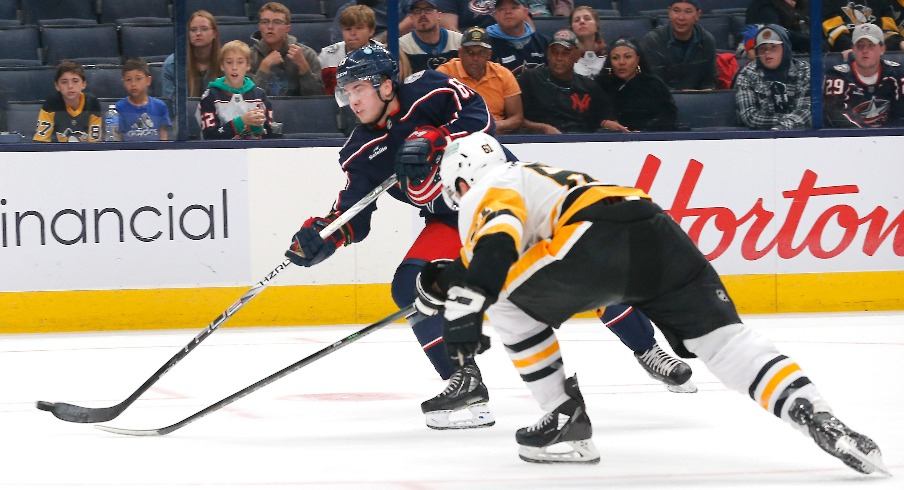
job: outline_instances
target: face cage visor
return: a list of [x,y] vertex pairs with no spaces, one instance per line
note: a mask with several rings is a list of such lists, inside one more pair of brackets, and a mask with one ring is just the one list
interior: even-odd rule
[[[374,91],[378,91],[383,79],[381,75],[373,75],[349,81],[339,86],[338,84],[335,91],[335,98],[339,107],[347,107],[350,103],[350,94],[346,87],[359,81],[370,81]],[[365,95],[370,92],[366,85],[360,84],[350,89],[357,98]]]

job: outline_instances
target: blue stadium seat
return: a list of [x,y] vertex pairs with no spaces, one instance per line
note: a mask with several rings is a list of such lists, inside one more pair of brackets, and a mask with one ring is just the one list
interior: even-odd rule
[[37,118],[43,104],[42,102],[15,102],[10,104],[6,112],[7,120],[6,126],[9,132],[17,132],[23,135],[25,142],[31,142],[34,135],[37,124]]
[[246,0],[186,0],[186,10],[189,14],[198,10],[206,10],[218,18],[221,16],[238,17],[242,17],[246,20],[249,19],[246,9]]
[[639,15],[641,11],[659,10],[668,7],[668,3],[667,0],[620,0],[618,3],[620,10],[623,16],[632,16]]
[[101,4],[100,19],[100,23],[122,23],[122,19],[128,19],[139,17],[166,18],[171,21],[170,0],[102,0]]
[[251,45],[253,41],[249,37],[258,30],[258,26],[256,22],[247,21],[240,23],[218,23],[219,38],[221,45],[234,40],[239,40]]
[[645,35],[652,30],[653,26],[652,19],[644,17],[634,17],[632,18],[601,19],[600,24],[603,37],[607,44],[611,44],[617,38],[623,36],[629,36],[639,41]]
[[162,86],[163,82],[163,72],[162,63],[149,63],[149,69],[151,74],[152,80],[151,86],[149,92],[151,96],[159,98],[163,97],[163,90]]
[[701,8],[704,14],[714,13],[717,9],[719,13],[725,14],[738,13],[746,13],[747,7],[751,4],[751,0],[700,0]]
[[70,59],[86,64],[121,64],[121,59],[116,25],[111,24],[64,26],[45,26],[42,30],[42,41],[45,57],[45,63],[49,65],[57,65],[61,60]]
[[123,24],[120,29],[120,35],[123,59],[142,58],[148,62],[163,62],[174,50],[174,25],[139,25]]
[[39,67],[17,68],[6,68],[0,69],[0,108],[4,107],[9,101],[42,101],[54,92],[54,85],[55,67],[49,66],[41,66]]
[[550,17],[539,17],[533,19],[535,30],[546,37],[547,39],[551,40],[554,34],[559,30],[568,28],[570,30],[570,18],[562,16],[552,16]]
[[338,116],[339,109],[333,96],[312,96],[308,97],[274,97],[270,98],[273,108],[273,114],[274,120],[283,124],[282,134],[284,138],[339,137],[344,137]]
[[0,0],[0,20],[13,20],[17,22],[15,23],[21,24],[19,21],[19,0]]
[[[190,140],[200,140],[200,126],[196,117],[196,111],[201,98],[195,98],[187,98],[185,106],[188,113],[188,124],[187,135]],[[175,117],[175,114],[171,114],[171,119],[174,124],[174,135],[178,130],[178,117]]]
[[38,29],[34,26],[21,26],[0,29],[0,46],[4,46],[0,56],[5,59],[34,60],[40,61],[40,42]]
[[595,9],[597,15],[601,18],[617,18],[621,17],[621,12],[616,9]]
[[672,92],[678,111],[678,124],[687,126],[694,130],[739,130],[745,128],[737,121],[735,95],[735,90],[713,90],[711,91],[683,92],[676,91]]
[[[314,15],[323,16],[320,18],[325,18],[321,9],[321,5],[319,0],[280,0],[280,3],[286,6],[290,11],[294,20],[296,15],[301,14]],[[251,19],[257,19],[259,10],[262,5],[269,2],[271,0],[250,0],[248,8]]]
[[352,0],[324,0],[324,9],[323,13],[329,18],[334,18],[341,7]]
[[30,24],[37,25],[39,20],[58,19],[85,19],[92,20],[97,24],[97,16],[94,8],[96,0],[24,0],[21,2],[24,24]]
[[99,98],[121,98],[126,96],[127,94],[122,81],[122,65],[99,65],[97,66],[86,66],[85,69],[87,86],[85,91],[94,95]]
[[596,10],[612,10],[616,8],[613,4],[613,0],[580,0],[575,3],[575,7],[580,6],[588,6]]
[[318,53],[324,47],[332,44],[330,29],[333,21],[326,20],[322,21],[299,22],[293,24],[292,34],[298,38],[301,43],[308,46]]

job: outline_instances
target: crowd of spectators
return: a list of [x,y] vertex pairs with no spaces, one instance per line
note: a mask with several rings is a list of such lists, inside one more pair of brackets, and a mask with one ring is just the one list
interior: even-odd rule
[[[661,9],[649,12],[650,29],[636,37],[606,31],[600,10],[568,0],[400,0],[399,30],[400,64],[410,73],[436,69],[460,80],[485,98],[501,133],[544,133],[614,131],[670,131],[696,129],[682,124],[673,93],[733,90],[738,128],[785,130],[811,127],[811,72],[807,55],[812,40],[808,0],[750,0],[743,16],[746,27],[737,33],[735,50],[723,50],[701,20],[705,16],[700,0],[662,0]],[[213,132],[199,109],[200,136],[207,138],[273,137],[270,123],[278,121],[266,98],[332,95],[336,90],[335,69],[346,54],[370,43],[386,44],[387,0],[351,0],[337,9],[331,20],[332,45],[310,46],[304,42],[306,23],[297,21],[285,4],[266,2],[248,16],[256,20],[258,30],[240,42],[249,49],[247,70],[235,90],[255,88],[255,97],[246,103],[267,113],[258,127],[242,119],[253,110],[244,111],[230,132],[222,130],[222,120]],[[828,56],[824,75],[825,125],[833,127],[876,127],[904,125],[900,96],[904,82],[900,66],[885,53],[904,50],[904,3],[900,0],[822,0],[823,17],[818,24]],[[79,63],[67,60],[58,66],[54,93],[39,114],[34,141],[100,141],[90,122],[103,116]],[[173,54],[162,63],[162,88],[157,94],[172,105],[177,79],[185,81],[192,112],[208,91],[227,85],[217,16],[203,10],[191,13],[188,20],[186,74],[176,74]],[[133,107],[154,106],[154,120],[161,123],[159,100],[145,93],[134,98],[124,75],[123,86]],[[546,17],[560,18],[562,29],[549,36],[538,25]],[[172,134],[167,113],[155,135],[167,140]],[[53,132],[66,117],[73,136]],[[141,79],[150,88],[152,71],[139,69]]]

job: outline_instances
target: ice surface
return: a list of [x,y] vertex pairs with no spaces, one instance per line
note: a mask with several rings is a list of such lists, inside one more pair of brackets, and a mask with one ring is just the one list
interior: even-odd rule
[[[646,376],[629,351],[596,320],[572,320],[557,331],[568,372],[578,372],[602,458],[600,465],[535,465],[518,460],[514,431],[535,422],[542,414],[522,384],[499,342],[479,359],[497,422],[492,428],[458,431],[436,431],[426,428],[418,405],[444,388],[405,325],[389,326],[169,435],[139,438],[105,433],[87,425],[64,422],[34,408],[36,400],[61,401],[92,407],[112,406],[125,398],[198,332],[186,330],[142,332],[0,336],[0,449],[0,489],[261,489],[318,488],[418,489],[587,488],[626,489],[669,488],[748,489],[904,488],[901,477],[883,478],[860,475],[825,453],[809,439],[754,404],[748,397],[726,390],[697,360],[690,360],[699,394],[672,394]],[[904,402],[904,313],[750,316],[744,320],[776,342],[783,353],[795,359],[819,388],[842,421],[877,440],[891,473],[904,475],[904,428],[901,415]],[[143,429],[167,426],[338,340],[361,326],[222,329],[205,341],[118,418],[105,425]]]

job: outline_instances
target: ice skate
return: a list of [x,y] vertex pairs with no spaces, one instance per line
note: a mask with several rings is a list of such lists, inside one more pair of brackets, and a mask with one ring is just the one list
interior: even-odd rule
[[668,391],[679,393],[697,393],[697,388],[691,380],[692,370],[688,364],[681,360],[670,355],[661,349],[658,344],[654,344],[652,348],[640,354],[635,353],[635,358],[644,368],[650,377],[666,385]]
[[819,447],[830,454],[841,460],[847,465],[859,472],[867,474],[877,472],[891,476],[889,471],[882,461],[880,449],[874,441],[863,435],[853,431],[829,412],[814,412],[811,402],[803,398],[797,398],[788,412],[791,418],[801,425],[807,427],[810,435]]
[[457,371],[450,377],[447,387],[438,395],[422,403],[421,408],[426,417],[426,425],[433,429],[466,429],[492,426],[496,421],[486,404],[489,400],[488,391],[482,381],[479,369],[475,364],[467,364]]
[[547,414],[532,426],[519,429],[516,433],[516,440],[519,445],[519,456],[522,460],[535,463],[574,463],[595,464],[600,462],[600,454],[591,440],[592,432],[591,422],[585,411],[585,405],[577,383],[577,377],[573,376],[565,381],[565,393],[571,398],[553,411]]

